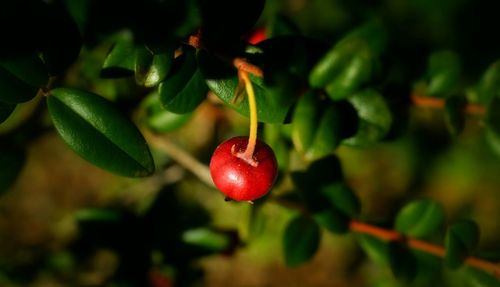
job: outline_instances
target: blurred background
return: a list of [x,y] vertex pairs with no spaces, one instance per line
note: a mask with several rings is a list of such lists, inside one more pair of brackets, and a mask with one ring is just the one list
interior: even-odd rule
[[[202,181],[163,150],[150,144],[158,171],[150,177],[139,179],[119,177],[89,164],[69,149],[54,130],[44,102],[40,96],[19,106],[0,127],[0,135],[7,135],[35,117],[45,129],[33,135],[25,154],[15,158],[15,162],[23,163],[15,180],[0,196],[0,286],[139,286],[146,275],[152,287],[177,286],[407,286],[394,279],[388,266],[369,256],[355,240],[356,234],[334,235],[323,231],[319,251],[310,262],[298,267],[286,267],[283,261],[282,234],[286,224],[297,211],[282,206],[273,201],[252,205],[245,203],[225,202],[222,194]],[[361,148],[340,145],[336,153],[341,162],[346,181],[361,199],[363,220],[387,223],[409,199],[432,198],[444,206],[447,223],[465,217],[476,220],[481,230],[479,250],[493,258],[500,256],[500,154],[486,137],[482,115],[467,115],[463,132],[455,136],[449,133],[443,110],[413,105],[401,123],[402,128],[373,146]],[[466,91],[477,83],[483,71],[500,57],[500,43],[496,36],[496,18],[500,5],[495,1],[416,1],[268,0],[256,27],[266,32],[277,15],[293,22],[301,33],[333,44],[354,27],[369,17],[380,15],[393,24],[393,35],[405,36],[394,40],[388,59],[402,62],[401,76],[411,84],[391,95],[406,101],[424,79],[427,59],[431,52],[449,48],[458,54],[463,66],[460,86]],[[82,48],[79,57],[58,84],[85,89],[104,96],[124,107],[134,106],[131,114],[137,126],[158,129],[162,124],[154,124],[147,116],[156,97],[152,91],[136,85],[133,78],[103,79],[98,75],[114,39],[129,31],[121,30]],[[224,139],[248,133],[248,119],[228,108],[211,94],[194,112],[176,119],[176,124],[165,129],[161,138],[207,166],[213,149]],[[457,272],[443,268],[439,278],[440,286],[472,286]],[[83,1],[63,1],[79,25],[78,7]],[[274,188],[273,193],[285,192],[290,187],[284,184]],[[292,150],[288,156],[291,167],[298,156]]]

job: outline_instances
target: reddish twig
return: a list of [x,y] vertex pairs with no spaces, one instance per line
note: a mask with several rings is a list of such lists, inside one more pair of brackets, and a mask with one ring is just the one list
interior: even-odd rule
[[[401,241],[411,248],[442,258],[446,255],[446,251],[443,247],[435,245],[425,241],[407,237],[400,233],[393,230],[386,229],[354,220],[352,220],[349,227],[351,231],[358,233],[366,234],[386,241]],[[482,270],[500,279],[500,265],[496,263],[491,262],[475,257],[471,256],[466,258],[464,262],[465,264]]]
[[[440,98],[436,98],[418,95],[412,92],[411,99],[413,105],[419,107],[423,107],[437,109],[444,109],[445,104],[445,100]],[[464,108],[465,113],[473,115],[484,115],[486,111],[485,107],[483,105],[468,103]]]

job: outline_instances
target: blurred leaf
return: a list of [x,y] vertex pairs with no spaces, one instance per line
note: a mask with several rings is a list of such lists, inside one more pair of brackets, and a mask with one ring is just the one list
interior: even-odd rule
[[309,76],[309,84],[313,87],[317,88],[321,88],[325,86],[336,78],[340,72],[344,67],[351,57],[350,53],[344,53],[344,50],[340,50],[335,46],[327,52],[319,61],[314,67],[311,72]]
[[343,68],[339,75],[333,79],[330,83],[326,85],[325,89],[330,98],[334,100],[340,100],[351,96],[365,84],[370,78],[372,74],[372,65],[371,60],[366,52],[361,52],[354,56]]
[[166,49],[160,53],[154,53],[145,47],[137,48],[137,52],[135,66],[135,76],[137,83],[146,87],[153,87],[155,86],[165,79],[171,68],[174,60],[174,54],[173,49]]
[[133,75],[135,70],[136,56],[136,48],[128,34],[122,34],[115,44],[111,48],[103,64],[100,74],[101,78],[111,78],[128,77]]
[[462,266],[466,258],[471,255],[479,242],[479,227],[473,220],[462,220],[455,223],[448,228],[445,240],[445,245],[446,251],[445,258],[445,262],[449,268],[456,269]]
[[0,101],[5,103],[14,104],[28,101],[32,99],[36,96],[39,87],[34,87],[29,85],[22,80],[18,78],[4,68],[0,66]]
[[436,97],[448,97],[457,87],[460,81],[461,65],[459,57],[455,52],[447,50],[435,52],[430,55],[428,62],[428,66],[427,77],[429,78],[429,82],[427,90],[428,95]]
[[396,242],[390,242],[388,250],[389,265],[391,269],[394,276],[398,279],[405,282],[410,282],[414,280],[417,274],[417,264],[416,260],[414,256],[408,248],[400,243]]
[[467,278],[470,283],[471,287],[483,287],[500,286],[500,280],[493,275],[487,273],[482,270],[475,268],[468,267],[466,270]]
[[425,199],[417,200],[411,202],[401,209],[398,213],[395,220],[395,229],[400,232],[408,236],[422,238],[435,233],[444,222],[444,211],[442,207],[439,203]]
[[5,193],[17,178],[23,167],[25,162],[25,153],[20,149],[5,145],[0,145],[0,194]]
[[174,130],[182,126],[192,117],[192,113],[180,114],[173,113],[162,108],[158,92],[153,92],[145,98],[141,104],[142,108],[145,110],[146,124],[152,129],[157,132],[166,132]]
[[[236,91],[239,81],[237,75],[236,69],[210,54],[204,50],[198,51],[198,60],[200,68],[208,86],[212,92],[216,95],[228,106],[243,115],[249,117],[249,111],[248,102],[246,98],[242,101],[235,101]],[[259,121],[267,123],[283,123],[287,115],[291,102],[288,94],[286,98],[274,98],[267,92],[262,79],[250,74],[250,78],[253,84],[258,110],[257,112]],[[283,93],[277,93],[281,97],[285,96]]]
[[47,97],[48,108],[55,126],[62,138],[76,153],[97,166],[120,175],[132,177],[146,176],[154,173],[154,164],[148,146],[141,134],[130,120],[123,115],[109,102],[100,96],[87,92],[73,89],[57,88],[52,91],[52,96]]
[[359,234],[357,238],[359,243],[361,247],[368,256],[374,261],[379,264],[388,264],[388,244],[387,242],[372,236],[361,234]]
[[494,99],[500,97],[500,61],[495,61],[497,62],[492,63],[483,74],[479,82],[477,90],[478,92],[480,102],[486,104],[490,103]]
[[85,221],[98,221],[96,222],[104,221],[115,222],[121,219],[121,213],[114,210],[109,209],[93,208],[84,208],[86,209],[81,209],[76,212],[75,216],[76,220],[80,222]]
[[486,113],[485,120],[485,132],[486,138],[490,146],[497,155],[500,155],[500,98],[494,98],[489,105]]
[[48,73],[41,59],[37,55],[33,54],[23,55],[24,56],[15,57],[7,59],[1,61],[0,64],[3,68],[22,81],[30,86],[39,88],[43,87],[47,84],[48,80]]
[[462,96],[451,96],[446,99],[445,108],[445,118],[448,129],[452,135],[456,136],[462,132],[465,126],[466,117],[465,112],[465,107],[467,104],[466,98]]
[[313,217],[321,226],[325,228],[329,231],[336,234],[344,234],[349,230],[349,226],[350,218],[342,212],[336,208],[329,207],[331,208],[315,211]]
[[377,92],[373,90],[366,90],[356,94],[349,98],[349,101],[357,111],[360,119],[358,131],[355,136],[347,139],[342,142],[347,145],[356,146],[366,146],[374,143],[382,139],[389,131],[393,122],[393,118],[389,107],[385,99]]
[[296,35],[300,34],[299,28],[298,27],[292,20],[281,14],[276,14],[273,18],[269,23],[269,27],[268,27],[270,38],[272,38],[280,36],[291,35]]
[[338,109],[335,105],[329,105],[326,109],[321,115],[321,119],[317,127],[317,128],[314,140],[311,146],[306,155],[310,159],[315,159],[323,157],[334,152],[341,140],[340,135],[340,113]]
[[359,199],[355,193],[345,183],[341,182],[337,182],[320,187],[321,193],[325,195],[335,207],[345,215],[349,217],[356,217],[360,215],[361,209],[361,204]]
[[320,107],[319,104],[319,100],[314,91],[310,90],[303,95],[299,100],[294,110],[292,118],[292,140],[297,151],[303,154],[309,149],[314,139],[314,136],[316,132],[316,128],[319,122],[320,117],[319,112]]
[[16,106],[15,104],[11,104],[3,102],[0,101],[0,124],[6,120],[12,113],[14,110]]
[[195,49],[189,48],[184,51],[184,54],[177,58],[176,59],[170,75],[160,84],[159,88],[160,100],[164,108],[172,112],[180,114],[192,112],[206,97],[208,92],[208,88],[200,71],[197,66]]
[[316,253],[318,249],[320,241],[320,229],[316,222],[310,218],[300,215],[291,220],[288,224],[284,233],[283,243],[285,262],[287,266],[293,267],[301,265],[311,260]]
[[184,231],[182,235],[182,240],[186,243],[193,245],[198,246],[211,251],[218,252],[222,251],[228,247],[230,243],[230,239],[223,234],[209,229],[204,227],[199,227],[201,228],[197,228]]

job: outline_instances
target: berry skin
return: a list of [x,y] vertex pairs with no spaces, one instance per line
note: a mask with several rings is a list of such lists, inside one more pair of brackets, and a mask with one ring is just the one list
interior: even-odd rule
[[238,137],[234,137],[220,144],[213,153],[210,163],[210,170],[212,178],[217,188],[230,199],[237,201],[252,201],[261,197],[268,193],[275,181],[277,174],[277,162],[273,151],[268,145],[261,141],[257,140],[253,155],[253,159],[245,159],[244,155],[248,142],[248,137],[242,136]]

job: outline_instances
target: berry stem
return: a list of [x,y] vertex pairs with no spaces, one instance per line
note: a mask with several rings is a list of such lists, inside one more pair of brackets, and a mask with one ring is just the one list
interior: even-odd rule
[[250,114],[250,125],[249,138],[247,146],[243,154],[240,154],[241,158],[249,162],[254,162],[253,156],[255,148],[257,137],[257,129],[258,125],[257,114],[257,107],[256,102],[255,95],[252,83],[249,77],[247,72],[243,70],[239,70],[239,76],[241,80],[243,80],[247,94]]

